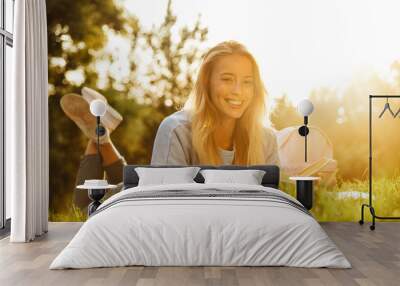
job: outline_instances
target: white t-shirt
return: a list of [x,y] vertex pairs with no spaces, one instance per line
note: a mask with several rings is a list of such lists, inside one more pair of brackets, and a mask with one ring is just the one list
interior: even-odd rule
[[234,150],[226,150],[219,148],[219,150],[220,156],[222,160],[222,164],[225,165],[232,165],[234,157]]

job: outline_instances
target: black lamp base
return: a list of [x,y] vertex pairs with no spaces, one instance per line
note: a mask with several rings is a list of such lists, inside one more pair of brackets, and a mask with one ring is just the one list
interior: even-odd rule
[[305,138],[305,162],[307,162],[307,136],[309,133],[309,129],[306,124],[308,123],[307,118],[306,116],[305,118],[304,125],[299,128],[298,131],[301,136]]
[[104,197],[106,190],[104,189],[89,189],[88,191],[88,195],[89,197],[92,201],[93,202],[89,204],[88,209],[88,216],[90,216],[93,212],[97,211],[96,210],[101,204],[100,200]]
[[301,126],[298,130],[299,134],[304,137],[309,134],[309,128],[306,126],[305,125]]
[[96,135],[100,137],[104,135],[105,135],[106,131],[105,127],[104,127],[101,125],[97,125],[96,130]]

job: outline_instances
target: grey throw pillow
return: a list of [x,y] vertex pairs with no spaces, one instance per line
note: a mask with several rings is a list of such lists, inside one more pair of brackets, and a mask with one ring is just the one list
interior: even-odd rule
[[195,183],[194,179],[201,168],[197,167],[188,167],[166,168],[154,168],[138,167],[134,169],[137,173],[139,178],[138,186],[155,185],[174,184]]
[[208,169],[200,171],[205,180],[205,183],[229,183],[244,184],[257,185],[261,185],[264,176],[266,172],[261,170],[222,170]]

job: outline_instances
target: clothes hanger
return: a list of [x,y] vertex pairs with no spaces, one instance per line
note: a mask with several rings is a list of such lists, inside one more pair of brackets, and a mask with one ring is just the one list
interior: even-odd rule
[[400,107],[394,115],[395,119],[400,113]]
[[400,107],[399,110],[395,113],[394,117],[397,117],[398,114],[400,114]]
[[396,116],[393,112],[390,107],[390,105],[388,101],[388,98],[386,98],[387,102],[386,102],[383,110],[379,116],[380,119],[386,111],[386,110],[390,110],[389,111],[393,117],[396,117],[400,110],[396,112]]

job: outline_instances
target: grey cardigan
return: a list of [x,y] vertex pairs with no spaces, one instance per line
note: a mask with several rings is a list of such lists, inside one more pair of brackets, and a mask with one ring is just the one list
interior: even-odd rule
[[[152,154],[151,165],[199,165],[199,160],[192,146],[191,135],[191,124],[189,114],[184,110],[180,110],[165,118],[161,123],[158,129],[155,140]],[[265,147],[266,151],[265,164],[275,165],[279,165],[279,160],[276,135],[272,129],[265,128]]]

